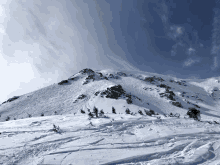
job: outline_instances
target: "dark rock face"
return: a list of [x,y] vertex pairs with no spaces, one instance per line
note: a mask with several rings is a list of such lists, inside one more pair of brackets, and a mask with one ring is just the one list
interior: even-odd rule
[[126,77],[127,75],[125,73],[121,72],[117,72],[117,75]]
[[108,89],[102,92],[101,91],[101,95],[105,95],[107,99],[108,98],[117,99],[123,95],[125,94],[125,92],[122,87],[121,85],[117,85],[110,88],[106,88]]
[[171,79],[170,82],[177,83],[179,85],[187,86],[186,83],[187,82],[183,80],[179,81],[175,81]]
[[19,96],[15,96],[11,98],[10,98],[6,101],[1,104],[3,104],[9,102],[11,102],[19,98]]
[[165,88],[169,90],[170,89],[172,88],[164,84],[159,84],[161,85],[157,85],[157,87]]
[[101,78],[102,76],[103,78],[103,74],[99,72],[97,72]]
[[196,120],[200,120],[201,119],[200,115],[200,111],[194,108],[189,108],[189,112],[188,110],[187,114],[190,118],[194,118]]
[[179,107],[183,108],[182,107],[182,106],[180,102],[172,102],[173,105]]
[[155,80],[162,82],[166,80],[164,80],[160,77],[152,76],[154,77],[146,77],[144,80],[144,81],[149,82],[151,83],[157,81]]
[[96,96],[99,96],[97,95],[101,92],[99,91],[94,94]]
[[69,82],[67,81],[69,80],[62,80],[62,81],[58,83],[58,85],[62,85]]
[[170,90],[166,88],[166,89],[165,93],[160,93],[160,97],[164,97],[165,96],[169,99],[175,101],[174,97],[175,95],[173,91],[168,91]]
[[81,95],[76,99],[83,99],[87,96],[83,94]]
[[79,96],[78,97],[73,103],[75,103],[79,101],[77,100],[81,100],[87,97],[86,95],[82,94]]
[[84,69],[80,71],[79,72],[79,73],[84,74],[90,74],[94,75],[95,72],[92,70],[88,68],[87,68],[85,69]]
[[83,84],[83,85],[88,84],[91,80],[94,81],[95,80],[95,76],[94,78],[95,75],[88,75],[85,80]]
[[112,75],[114,74],[109,74],[107,78],[110,79],[108,78],[119,79],[119,77],[117,76]]
[[75,81],[79,79],[79,77],[71,77],[73,78],[69,78],[68,80],[72,80]]

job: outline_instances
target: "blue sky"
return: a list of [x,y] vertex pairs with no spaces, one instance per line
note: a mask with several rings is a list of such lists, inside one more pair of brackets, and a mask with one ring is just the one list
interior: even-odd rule
[[98,69],[113,68],[119,68],[131,70],[139,70],[175,76],[179,78],[207,78],[219,75],[218,52],[220,41],[218,26],[218,17],[220,5],[214,1],[200,0],[186,0],[182,1],[166,0],[76,0],[66,0],[62,1],[58,0],[49,1],[41,0],[1,0],[0,5],[0,37],[2,45],[0,48],[1,84],[1,88],[0,103],[15,95],[21,95],[58,82],[69,77],[80,70],[86,68]]

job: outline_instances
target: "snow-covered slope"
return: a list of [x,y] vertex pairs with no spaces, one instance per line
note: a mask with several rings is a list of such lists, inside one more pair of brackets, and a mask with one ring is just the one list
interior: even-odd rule
[[[153,73],[132,71],[106,70],[94,71],[90,69],[85,69],[61,82],[24,95],[12,98],[0,105],[0,164],[117,164],[148,164],[211,164],[220,163],[219,154],[219,112],[220,96],[219,89],[220,87],[219,78],[211,78],[203,80],[195,79],[189,79],[185,80],[163,75]],[[195,108],[201,111],[201,121],[196,121],[184,118],[189,108]],[[103,111],[107,117],[87,119],[89,111],[93,111],[94,106]],[[61,132],[59,133],[52,131],[53,124],[60,126]],[[165,117],[164,114],[171,114],[179,113],[181,118],[171,117]],[[145,112],[148,112],[153,109],[157,115],[148,116]],[[133,113],[133,115],[125,114],[127,108]],[[114,107],[117,114],[112,114],[112,107]],[[140,110],[145,115],[139,115]],[[85,111],[85,114],[81,114],[81,110]]]

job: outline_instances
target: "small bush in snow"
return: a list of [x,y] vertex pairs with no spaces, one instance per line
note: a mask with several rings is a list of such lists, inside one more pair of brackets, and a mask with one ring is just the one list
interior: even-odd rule
[[101,109],[100,114],[104,114],[103,109],[102,111]]
[[180,114],[178,113],[177,113],[173,116],[179,118],[180,118]]
[[94,105],[93,111],[95,114],[97,118],[98,116],[98,110]]
[[107,117],[104,115],[104,111],[102,109],[99,114],[100,117]]
[[168,117],[170,115],[164,114],[165,117]]
[[155,114],[154,110],[152,110],[148,111],[152,114],[150,115],[155,115]]
[[33,116],[30,114],[28,114],[28,117],[31,118]]
[[60,132],[60,127],[53,124],[53,129],[51,129],[55,132]]
[[44,116],[44,113],[41,113],[41,116]]
[[6,121],[9,121],[10,119],[9,115],[8,117],[7,115]]
[[16,118],[13,119],[16,120]]
[[143,112],[140,110],[137,112],[141,115],[143,115]]
[[132,100],[130,96],[126,99],[127,104],[132,104]]
[[54,114],[57,115],[57,111],[55,111]]
[[125,112],[127,113],[125,114],[130,114],[130,111],[128,107]]
[[112,113],[116,114],[116,111],[114,107],[112,107]]
[[90,120],[92,118],[94,117],[92,113],[90,111],[88,115]]
[[81,109],[81,113],[85,114],[84,113],[86,112]]
[[144,110],[146,114],[146,115],[151,116],[152,115],[150,111]]

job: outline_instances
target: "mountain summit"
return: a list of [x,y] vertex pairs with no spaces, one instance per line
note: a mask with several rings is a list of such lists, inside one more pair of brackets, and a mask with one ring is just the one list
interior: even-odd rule
[[49,86],[21,96],[16,96],[7,100],[0,105],[0,112],[1,116],[0,121],[5,121],[8,115],[12,119],[17,118],[15,119],[27,118],[30,113],[32,117],[40,116],[42,113],[46,116],[54,115],[55,110],[59,114],[70,114],[80,112],[81,109],[87,112],[88,109],[91,109],[95,106],[105,112],[110,112],[113,105],[119,110],[117,111],[123,114],[128,107],[133,113],[138,113],[138,111],[153,110],[157,113],[162,114],[178,113],[181,115],[185,115],[189,108],[197,108],[203,114],[214,117],[220,117],[217,111],[220,100],[219,90],[220,86],[218,78],[213,78],[202,80],[197,79],[191,80],[185,80],[147,72],[138,72],[110,70],[103,70],[95,71],[87,68],[82,70],[65,80]]

